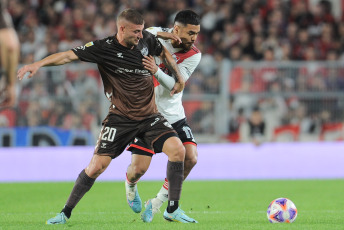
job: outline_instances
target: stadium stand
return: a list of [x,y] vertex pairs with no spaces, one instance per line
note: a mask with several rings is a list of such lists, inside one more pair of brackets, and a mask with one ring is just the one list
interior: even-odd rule
[[[336,9],[342,9],[344,5],[342,1],[265,0],[221,1],[196,0],[194,1],[154,0],[136,1],[85,0],[63,1],[31,1],[11,0],[9,4],[9,10],[21,42],[21,64],[30,63],[58,51],[63,51],[112,34],[116,27],[116,15],[124,8],[135,7],[145,15],[146,27],[157,25],[164,27],[171,27],[174,14],[181,9],[191,8],[202,16],[202,29],[196,44],[203,54],[201,62],[198,68],[190,79],[185,90],[184,101],[187,117],[197,136],[216,136],[220,140],[238,142],[238,127],[233,128],[232,123],[239,120],[238,125],[248,118],[253,108],[258,106],[262,111],[272,134],[276,127],[295,125],[300,127],[300,141],[304,140],[303,136],[311,135],[313,140],[322,139],[324,130],[323,123],[334,122],[342,125],[344,121],[344,100],[340,93],[344,88],[344,69],[341,64],[344,59],[344,16],[336,13]],[[108,105],[101,91],[101,83],[93,65],[78,64],[68,66],[64,69],[47,68],[39,73],[34,80],[22,82],[16,112],[15,126],[44,126],[48,125],[60,128],[73,127],[84,130],[98,129]],[[233,98],[232,105],[228,105],[229,98]]]

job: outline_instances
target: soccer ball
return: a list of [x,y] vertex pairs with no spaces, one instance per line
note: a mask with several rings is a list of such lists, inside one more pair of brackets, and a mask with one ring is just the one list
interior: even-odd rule
[[274,200],[273,200],[268,207],[267,212],[267,216],[268,220],[272,223],[282,223],[287,222],[285,223],[290,223],[294,222],[297,216],[297,209],[294,203],[290,200],[286,198],[278,198]]

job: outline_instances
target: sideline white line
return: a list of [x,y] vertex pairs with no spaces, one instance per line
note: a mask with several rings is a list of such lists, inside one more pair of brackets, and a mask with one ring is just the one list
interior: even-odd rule
[[[80,215],[90,215],[97,214],[101,215],[106,214],[120,214],[131,215],[134,213],[131,211],[121,211],[113,212],[115,211],[111,211],[109,212],[75,212],[75,214]],[[33,212],[21,213],[18,212],[14,213],[1,213],[2,216],[11,215],[56,215],[56,212]],[[237,209],[232,211],[185,211],[186,213],[197,214],[220,214],[233,213],[237,213]],[[317,210],[313,211],[300,211],[303,213],[343,213],[344,211],[344,210]],[[247,211],[240,211],[243,213],[253,213],[251,212],[258,213],[266,213],[266,211],[251,211],[245,210]]]

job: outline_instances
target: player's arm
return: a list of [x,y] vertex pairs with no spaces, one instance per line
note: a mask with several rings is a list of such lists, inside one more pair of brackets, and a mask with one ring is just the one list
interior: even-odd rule
[[182,43],[180,37],[170,32],[168,32],[164,31],[161,27],[150,27],[145,30],[149,32],[158,38],[160,38],[164,40],[170,40],[168,39],[174,40],[178,42],[178,44]]
[[[158,67],[156,65],[154,58],[151,56],[147,57],[145,57],[143,61],[145,68],[151,72],[162,86],[171,91],[173,87],[176,82],[174,77],[169,75],[164,72]],[[185,82],[187,81],[194,71],[198,65],[200,61],[201,57],[201,53],[198,53],[178,64],[177,65],[180,72]]]
[[77,55],[71,50],[63,52],[61,52],[53,54],[41,60],[28,65],[26,65],[19,69],[17,73],[17,79],[22,80],[24,76],[28,71],[29,73],[28,78],[30,78],[35,75],[35,74],[39,69],[40,68],[46,66],[54,66],[63,65],[79,59]]
[[[154,39],[151,40],[155,41],[156,47],[158,47],[159,52],[156,52],[156,54],[152,54],[159,56],[165,65],[172,73],[177,79],[171,91],[171,95],[181,92],[184,88],[185,86],[185,82],[182,77],[175,61],[169,52],[165,47],[160,44],[160,42],[157,43],[158,39],[157,38],[157,33],[163,32],[161,31],[163,30],[159,27],[151,27],[145,30],[148,32],[154,35]],[[151,73],[157,77],[156,74],[159,74],[155,71],[153,72],[150,70]],[[154,66],[154,70],[155,69],[159,70],[158,68]],[[162,72],[160,69],[160,74]],[[170,87],[167,88],[171,89]]]
[[182,43],[181,39],[180,38],[180,37],[172,33],[168,32],[166,32],[160,31],[156,33],[156,37],[159,38],[166,40],[170,40],[168,39],[174,40],[178,42],[178,44]]
[[162,86],[171,91],[174,87],[176,83],[176,80],[171,76],[170,76],[162,71],[156,64],[154,59],[151,55],[149,56],[145,56],[143,60],[143,64],[145,68],[146,69],[150,71],[150,72],[157,80]]
[[174,86],[171,92],[171,95],[181,92],[184,88],[185,86],[185,82],[174,59],[167,49],[164,47],[163,47],[160,57],[165,65],[172,73],[177,79],[177,81]]

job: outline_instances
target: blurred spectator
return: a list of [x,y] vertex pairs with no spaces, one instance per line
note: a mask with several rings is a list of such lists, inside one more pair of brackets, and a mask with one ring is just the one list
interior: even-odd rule
[[290,121],[290,124],[297,124],[301,127],[300,128],[301,133],[312,133],[315,131],[316,125],[316,119],[313,119],[316,117],[308,116],[307,112],[308,114],[307,108],[305,104],[301,104],[292,112],[294,112],[293,116]]
[[280,47],[277,47],[275,51],[275,56],[276,61],[290,61],[291,59],[291,46],[289,42],[283,42]]
[[270,134],[272,128],[275,127],[279,126],[282,122],[283,116],[284,118],[286,114],[288,109],[286,103],[284,99],[279,93],[281,90],[281,85],[276,81],[271,84],[269,88],[269,93],[271,93],[272,94],[268,97],[267,97],[260,101],[259,105],[260,105],[261,112],[266,120],[268,130],[267,134]]
[[42,120],[41,109],[40,105],[38,101],[33,100],[31,101],[30,101],[24,117],[25,117],[26,121],[26,126],[38,126],[42,125]]
[[230,50],[229,54],[229,58],[231,62],[238,61],[242,60],[241,59],[242,53],[242,47],[238,46],[233,46]]
[[48,123],[49,126],[62,127],[63,127],[63,123],[66,116],[67,112],[65,109],[66,105],[65,105],[60,101],[56,101],[53,105],[50,114],[49,118]]
[[228,139],[233,142],[239,142],[240,140],[240,135],[239,131],[242,123],[246,121],[246,118],[243,112],[243,110],[241,107],[239,110],[235,110],[233,107],[233,103],[235,98],[232,96],[231,96],[228,103],[229,114],[228,119],[229,124],[228,129]]
[[[57,43],[59,52],[60,51],[63,51],[71,49],[77,47],[81,45],[83,45],[79,39],[77,39],[76,33],[73,27],[67,27],[65,30],[64,38],[59,42],[58,41],[54,41]],[[108,34],[110,34],[109,32]]]
[[259,107],[254,107],[251,114],[247,120],[247,121],[241,124],[240,130],[240,134],[241,142],[250,142],[257,146],[258,146],[263,143],[266,139],[266,125],[263,117],[261,112],[260,111]]
[[[29,30],[25,35],[25,40],[26,41],[22,42],[21,49],[22,54],[25,55],[32,53],[34,53],[36,50],[41,44],[38,43],[35,38],[35,34],[33,30]],[[23,37],[22,40],[24,39]]]
[[201,104],[200,108],[196,110],[193,114],[190,122],[192,127],[195,132],[202,133],[214,134],[214,122],[215,124],[214,110],[213,103],[209,101],[203,101]]
[[[276,52],[283,42],[287,38],[293,53],[292,59],[303,59],[302,47],[312,46],[313,40],[319,39],[320,52],[323,54],[318,57],[325,59],[324,53],[329,47],[342,39],[341,21],[332,15],[333,2],[322,0],[312,4],[307,1],[286,1],[270,0],[265,2],[255,0],[233,1],[207,1],[203,0],[191,1],[176,1],[172,0],[160,1],[147,0],[143,1],[113,1],[107,0],[103,1],[91,0],[67,1],[28,1],[12,0],[9,5],[15,26],[25,43],[32,35],[32,30],[36,41],[39,45],[47,35],[57,37],[59,50],[74,47],[81,39],[83,44],[95,38],[105,37],[112,34],[116,28],[115,18],[118,12],[128,7],[134,7],[142,11],[146,22],[146,27],[159,25],[165,27],[172,25],[170,20],[180,9],[191,8],[202,16],[202,30],[200,35],[205,41],[206,51],[211,47],[210,52],[218,51],[226,54],[233,45],[239,45],[242,49],[241,53],[250,55],[255,59],[259,60],[263,59],[261,48],[272,47]],[[23,33],[29,35],[24,37]]]
[[83,130],[84,128],[83,124],[82,123],[82,117],[76,112],[70,112],[65,118],[63,122],[63,126],[61,126],[65,129],[70,129]]
[[240,88],[239,94],[236,95],[233,103],[233,107],[237,112],[239,109],[243,109],[244,115],[247,116],[251,113],[251,110],[256,103],[257,98],[254,97],[254,95],[249,93],[250,91],[251,83],[248,79],[244,79],[241,85],[241,90]]
[[[293,46],[293,59],[298,60],[304,60],[307,58],[306,54],[306,50],[311,47],[313,47],[313,45],[311,41],[310,40],[309,35],[306,29],[300,29],[297,34],[297,39]],[[314,58],[315,60],[315,55]]]
[[[10,0],[9,10],[22,45],[21,54],[21,64],[31,63],[52,53],[67,50],[87,43],[96,39],[112,35],[116,30],[116,15],[125,8],[134,7],[140,10],[145,17],[146,27],[153,26],[169,27],[172,23],[171,19],[178,10],[188,8],[193,9],[202,16],[202,29],[196,46],[203,52],[201,62],[186,86],[185,93],[201,97],[205,94],[219,94],[222,84],[224,63],[230,63],[231,71],[228,75],[228,93],[232,94],[230,122],[233,126],[229,128],[233,133],[241,122],[252,112],[252,108],[258,103],[266,120],[266,132],[269,133],[270,125],[294,122],[302,124],[301,130],[307,130],[312,126],[307,124],[317,122],[327,116],[319,106],[328,106],[328,110],[337,115],[343,114],[343,102],[332,99],[311,99],[307,100],[298,97],[297,93],[322,92],[338,92],[344,90],[344,68],[337,65],[319,65],[316,61],[344,61],[344,14],[336,18],[332,13],[333,8],[338,7],[342,8],[344,3],[339,1],[265,0],[222,1],[206,0],[182,1],[169,0],[115,1],[110,0],[40,1],[32,1]],[[80,65],[80,69],[76,70],[69,66],[59,72],[54,70],[42,71],[29,83],[23,81],[18,111],[21,116],[35,115],[25,120],[17,119],[17,125],[53,125],[57,127],[80,126],[81,129],[90,129],[95,121],[99,126],[101,121],[99,100],[105,100],[100,91],[101,79],[93,73],[94,66]],[[198,110],[189,115],[195,132],[213,132],[214,104],[205,101]],[[278,61],[306,61],[292,68],[276,67]],[[81,111],[87,119],[76,120],[74,116]]]

